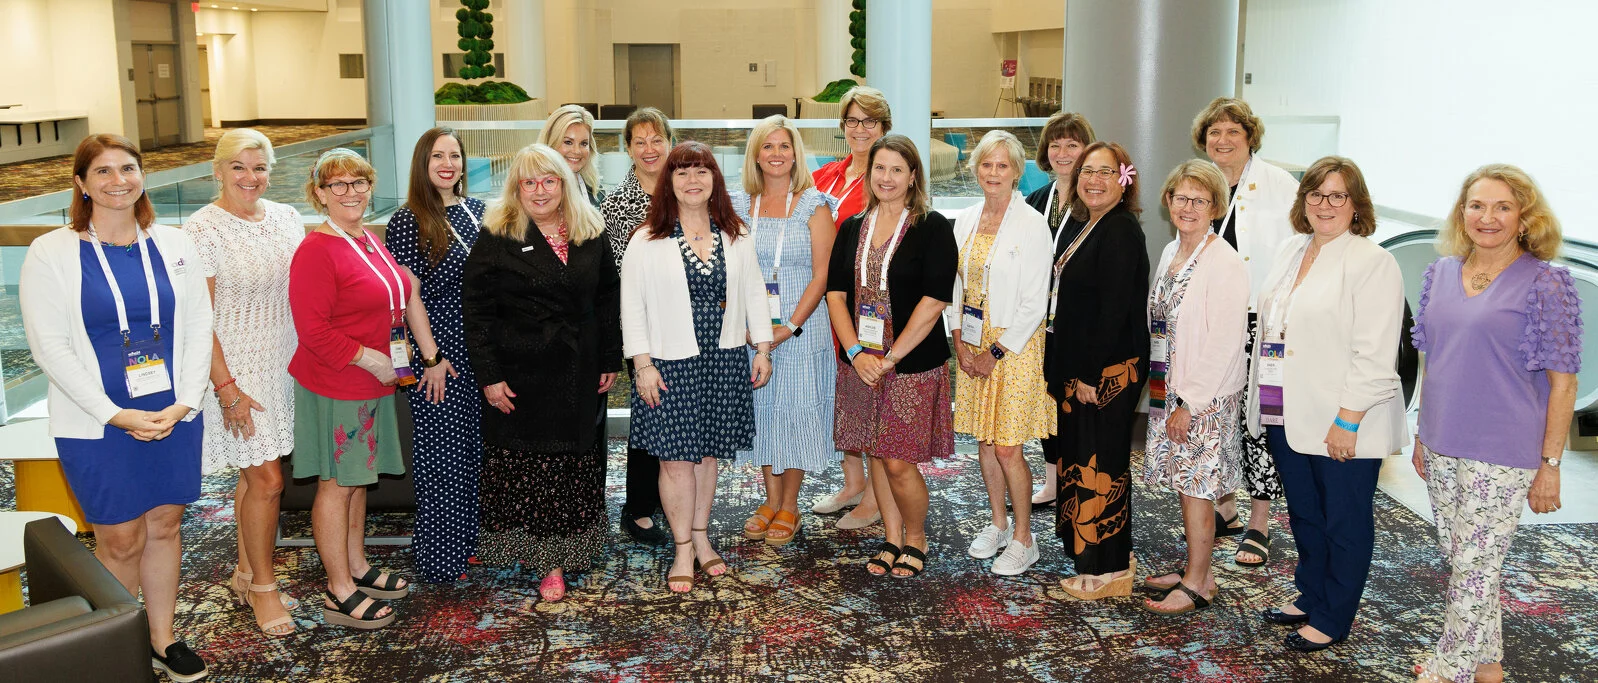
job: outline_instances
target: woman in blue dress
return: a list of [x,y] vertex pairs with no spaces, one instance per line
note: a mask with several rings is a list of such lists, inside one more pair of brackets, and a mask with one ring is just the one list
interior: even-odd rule
[[411,550],[421,580],[436,583],[462,579],[469,560],[475,556],[479,524],[479,481],[483,444],[481,429],[482,400],[468,358],[461,304],[461,285],[468,253],[477,240],[485,208],[483,202],[466,196],[467,180],[464,149],[454,130],[437,126],[423,134],[414,149],[406,204],[390,218],[384,242],[398,263],[410,269],[421,283],[421,295],[441,357],[426,359],[412,341],[419,387],[407,394],[414,421],[413,466],[417,510]]
[[72,161],[77,197],[70,208],[71,224],[35,239],[27,253],[20,277],[20,302],[30,351],[48,378],[49,427],[67,479],[97,537],[96,556],[133,595],[144,594],[153,661],[176,681],[196,681],[208,675],[204,661],[172,633],[181,556],[179,532],[184,507],[199,497],[203,425],[194,419],[208,385],[212,343],[212,313],[208,290],[193,241],[179,229],[154,224],[154,209],[143,191],[142,157],[132,142],[120,136],[94,134],[79,144]]
[[[832,438],[836,371],[827,309],[821,302],[826,289],[828,260],[836,230],[830,210],[837,200],[816,189],[804,165],[805,153],[798,131],[786,117],[777,114],[762,121],[749,135],[742,189],[731,192],[734,209],[750,228],[767,290],[767,311],[772,331],[773,381],[754,394],[756,433],[753,451],[742,453],[761,469],[767,499],[745,523],[744,537],[778,547],[789,543],[800,529],[798,495],[806,472],[822,471],[837,460]],[[815,331],[805,336],[806,327]]]
[[[717,463],[753,446],[755,427],[751,393],[771,379],[771,332],[754,244],[731,205],[722,176],[710,148],[699,142],[684,142],[671,151],[651,202],[648,217],[632,237],[622,263],[622,324],[624,355],[632,360],[636,379],[631,409],[633,443],[661,461],[660,493],[677,552],[667,579],[670,591],[681,593],[692,590],[696,566],[713,578],[728,571],[708,538],[708,524],[717,478]],[[752,362],[744,348],[747,341],[757,347]]]

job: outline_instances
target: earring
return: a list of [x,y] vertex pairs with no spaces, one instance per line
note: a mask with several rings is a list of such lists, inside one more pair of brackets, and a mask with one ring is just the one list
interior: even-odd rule
[[89,201],[90,199],[89,195],[85,192],[82,196],[83,201]]
[[1518,237],[1519,241],[1524,242],[1528,239],[1528,235],[1527,231],[1523,229],[1518,233]]
[[1357,211],[1355,211],[1353,215],[1352,222],[1356,223],[1359,222],[1359,215]]

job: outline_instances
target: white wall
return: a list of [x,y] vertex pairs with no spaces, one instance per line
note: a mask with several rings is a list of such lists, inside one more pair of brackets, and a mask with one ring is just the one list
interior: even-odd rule
[[364,119],[366,115],[366,79],[339,79],[339,54],[364,53],[364,38],[358,14],[342,10],[335,12],[257,12],[251,19],[258,115],[259,119]]
[[1591,28],[1598,23],[1598,4],[1580,0],[1548,0],[1532,3],[1504,3],[1491,0],[1455,0],[1447,4],[1372,0],[1248,0],[1246,68],[1253,80],[1242,93],[1260,115],[1335,115],[1341,117],[1340,152],[1362,166],[1377,204],[1432,217],[1445,215],[1457,195],[1459,183],[1472,169],[1491,161],[1517,164],[1535,177],[1561,217],[1567,236],[1598,242],[1598,225],[1585,210],[1598,183],[1592,127],[1598,119],[1598,60],[1593,57]]
[[120,134],[136,130],[131,83],[125,80],[126,68],[132,65],[125,5],[108,0],[5,0],[0,3],[0,60],[7,66],[0,70],[0,104],[19,104],[34,111],[81,111],[89,114],[88,130]]
[[246,121],[259,119],[257,84],[255,76],[253,34],[251,27],[253,13],[203,9],[196,17],[197,29],[206,36],[211,79],[212,115],[215,123],[226,121]]
[[6,0],[0,3],[0,62],[7,65],[0,74],[0,104],[19,104],[29,109],[42,110],[57,109],[57,83],[53,76],[53,49],[50,30],[51,16],[49,0]]

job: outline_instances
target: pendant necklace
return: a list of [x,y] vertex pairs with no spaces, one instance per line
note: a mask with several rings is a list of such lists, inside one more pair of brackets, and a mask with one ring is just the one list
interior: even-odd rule
[[1518,259],[1518,254],[1517,256],[1498,268],[1490,275],[1485,272],[1479,272],[1471,277],[1470,284],[1473,290],[1477,292],[1481,292],[1491,284],[1494,279]]
[[352,235],[340,227],[330,222],[328,224],[341,234],[357,240],[362,246],[365,251],[370,254],[376,252],[376,246],[369,240],[369,236],[363,229],[363,233],[359,238]]

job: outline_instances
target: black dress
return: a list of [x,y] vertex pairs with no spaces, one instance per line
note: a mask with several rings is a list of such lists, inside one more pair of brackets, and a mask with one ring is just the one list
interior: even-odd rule
[[609,534],[605,498],[606,455],[602,429],[595,428],[604,413],[599,388],[600,375],[621,370],[620,291],[608,241],[601,236],[571,246],[564,265],[546,240],[530,227],[528,241],[518,242],[484,232],[466,265],[463,302],[468,342],[480,387],[504,382],[516,396],[510,400],[516,408],[509,416],[483,402],[484,457],[481,484],[482,527],[478,555],[486,564],[507,565],[517,563],[540,574],[557,567],[571,572],[589,569]]
[[[1044,370],[1051,394],[1070,404],[1059,425],[1060,457],[1057,532],[1080,574],[1103,574],[1127,570],[1132,547],[1130,455],[1135,413],[1146,379],[1150,339],[1144,325],[1149,267],[1143,232],[1137,217],[1120,205],[1101,218],[1060,273],[1053,334],[1048,351],[1055,361]],[[1074,397],[1074,387],[1077,380],[1097,386],[1097,403],[1084,405]]]
[[[1056,183],[1052,182],[1030,193],[1026,198],[1027,204],[1045,216],[1046,222],[1050,230],[1053,247],[1053,258],[1058,259],[1082,228],[1085,222],[1070,216],[1069,207],[1061,207],[1056,195]],[[1058,435],[1051,437],[1041,438],[1040,443],[1047,465],[1053,467],[1059,462],[1064,446],[1062,438]],[[1054,358],[1050,350],[1054,348],[1054,333],[1052,327],[1046,328],[1044,365],[1046,377],[1050,365]],[[1067,418],[1056,402],[1056,424],[1064,424]]]

